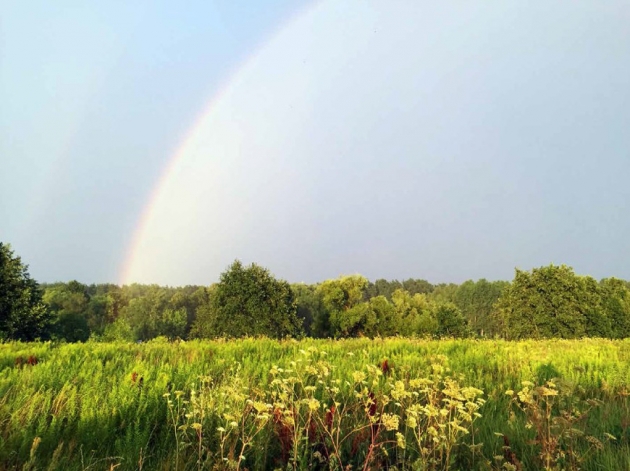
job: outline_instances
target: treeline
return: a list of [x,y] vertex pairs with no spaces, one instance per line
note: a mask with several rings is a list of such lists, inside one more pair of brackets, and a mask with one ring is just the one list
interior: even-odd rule
[[173,339],[255,336],[262,335],[276,338],[305,336],[323,338],[373,336],[449,336],[492,335],[487,326],[492,307],[507,283],[482,280],[456,285],[433,285],[424,280],[387,281],[382,279],[372,282],[359,275],[345,276],[315,284],[292,284],[276,279],[265,269],[256,265],[246,267],[236,261],[223,275],[219,283],[206,287],[201,286],[169,287],[134,284],[121,287],[113,284],[84,285],[78,282],[42,284],[42,299],[52,315],[50,337],[71,342],[84,341],[89,339],[143,341],[162,336]]
[[70,342],[85,341],[89,339],[143,341],[162,336],[173,339],[255,336],[266,336],[275,338],[308,336],[325,338],[393,336],[467,337],[519,339],[524,338],[577,338],[586,336],[612,338],[630,337],[630,283],[611,277],[598,281],[591,277],[576,275],[570,267],[551,265],[527,271],[516,270],[514,281],[469,280],[461,284],[433,284],[421,279],[370,281],[359,275],[344,276],[314,284],[293,284],[277,279],[267,270],[255,264],[244,266],[236,260],[222,275],[219,282],[210,286],[165,287],[154,285],[83,284],[77,281],[39,285],[29,277],[27,268],[8,246],[0,244],[0,339],[50,339]]

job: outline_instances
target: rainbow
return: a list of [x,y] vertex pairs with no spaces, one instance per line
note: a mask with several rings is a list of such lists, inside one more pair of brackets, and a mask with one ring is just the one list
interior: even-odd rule
[[193,124],[185,134],[180,144],[167,162],[156,183],[151,191],[147,202],[144,206],[134,230],[119,272],[118,281],[120,285],[130,284],[134,282],[134,268],[139,262],[138,257],[139,249],[146,234],[150,222],[159,207],[160,197],[172,176],[185,159],[196,136],[200,133],[203,123],[211,116],[218,104],[224,97],[244,71],[256,60],[271,42],[290,26],[311,13],[322,4],[324,0],[311,3],[295,12],[266,38],[254,51],[238,64],[228,76],[227,80],[221,85],[194,120]]

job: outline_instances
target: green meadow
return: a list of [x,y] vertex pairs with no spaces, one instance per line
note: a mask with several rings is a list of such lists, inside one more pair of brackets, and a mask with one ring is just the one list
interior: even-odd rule
[[630,469],[629,423],[630,340],[563,340],[527,341],[375,339],[281,341],[249,338],[244,340],[171,342],[158,339],[141,344],[117,343],[56,344],[48,343],[0,343],[0,469],[30,470],[349,469],[443,470]]

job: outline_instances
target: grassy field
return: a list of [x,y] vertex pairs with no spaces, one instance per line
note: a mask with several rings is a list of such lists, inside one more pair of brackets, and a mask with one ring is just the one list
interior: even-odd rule
[[152,341],[144,344],[102,343],[70,344],[14,343],[0,344],[0,469],[84,470],[225,469],[529,469],[630,470],[630,399],[630,341],[587,340],[506,342],[502,341],[384,339],[274,341],[262,338],[233,341],[182,342]]

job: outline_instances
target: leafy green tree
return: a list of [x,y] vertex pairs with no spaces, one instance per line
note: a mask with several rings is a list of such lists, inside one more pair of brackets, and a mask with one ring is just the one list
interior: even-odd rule
[[455,302],[455,298],[458,290],[459,289],[459,285],[452,283],[447,284],[442,283],[435,286],[429,297],[430,300],[436,302]]
[[317,321],[322,325],[329,325],[328,335],[338,337],[349,337],[364,335],[369,323],[373,322],[369,307],[363,303],[365,289],[367,288],[368,280],[359,274],[349,276],[342,276],[336,279],[325,281],[316,287],[316,292],[321,298],[324,309],[323,318]]
[[[120,287],[114,284],[108,283],[102,284],[92,284],[86,287],[86,291],[89,298],[89,302],[86,311],[86,318],[92,335],[101,336],[107,324],[117,319],[119,314],[118,310],[120,306],[112,306],[112,302],[115,298],[122,299]],[[110,312],[115,309],[117,312]]]
[[379,296],[385,296],[390,302],[394,291],[401,289],[407,291],[412,295],[419,294],[426,294],[432,292],[434,288],[432,284],[425,280],[419,279],[411,279],[411,278],[401,282],[397,280],[390,281],[383,279],[378,279],[374,282],[369,282],[365,292],[365,299],[367,300]]
[[194,322],[189,333],[189,338],[211,338],[215,336],[214,328],[216,323],[215,318],[215,314],[211,302],[212,297],[217,285],[215,284],[207,288],[200,288],[195,294],[197,301],[197,305]]
[[101,294],[91,295],[86,309],[85,316],[90,333],[94,335],[102,335],[107,324],[108,310],[108,299],[107,295]]
[[613,335],[613,328],[611,321],[610,313],[605,309],[602,296],[604,292],[603,287],[593,278],[589,276],[579,277],[582,287],[582,302],[584,306],[583,310],[585,321],[585,336],[594,337],[611,338]]
[[128,303],[128,299],[126,299],[121,288],[117,287],[113,289],[108,291],[106,295],[106,319],[107,325],[115,321],[120,318],[122,311]]
[[473,332],[481,336],[492,335],[498,330],[493,321],[493,316],[494,306],[504,290],[509,284],[509,282],[503,281],[490,282],[485,279],[481,279],[477,281],[468,280],[457,287],[452,296],[452,300],[462,312],[467,321],[470,328]]
[[20,257],[15,255],[11,249],[10,245],[0,242],[0,340],[20,340],[29,341],[48,338],[50,334],[51,316],[46,306],[42,301],[42,291],[37,282],[31,278],[28,272],[28,266],[23,264]]
[[135,337],[141,340],[148,340],[159,336],[163,336],[171,339],[178,338],[185,338],[188,330],[189,309],[194,310],[196,305],[183,288],[175,289],[152,285],[139,296],[130,300],[127,306],[123,308],[122,313],[134,332]]
[[160,334],[170,339],[185,338],[186,334],[188,317],[186,309],[182,307],[178,309],[167,308],[162,312],[158,329]]
[[392,301],[396,312],[395,333],[404,336],[420,336],[433,335],[437,330],[437,321],[431,309],[431,305],[425,294],[418,294],[412,295],[407,290],[399,289],[394,292],[392,296]]
[[297,317],[302,320],[305,334],[312,337],[324,337],[326,332],[330,326],[320,324],[319,321],[321,321],[325,315],[321,297],[316,291],[316,287],[312,285],[308,285],[303,283],[297,283],[291,285],[297,305]]
[[207,313],[201,313],[210,325],[199,327],[195,331],[203,331],[215,336],[236,337],[264,335],[273,338],[298,337],[303,334],[301,323],[297,316],[297,307],[291,287],[286,281],[278,280],[270,274],[268,270],[254,264],[244,267],[240,261],[235,261],[221,276],[220,281],[213,290]]
[[105,328],[103,335],[103,340],[110,342],[117,341],[133,342],[133,341],[137,340],[133,330],[127,320],[121,317],[112,323],[108,324]]
[[[197,309],[202,303],[206,301],[206,288],[198,286],[193,286],[190,285],[179,288],[171,288],[172,293],[168,302],[168,309],[176,311],[180,310],[185,313],[185,325],[183,329],[183,333],[177,335],[177,337],[184,338],[190,335],[190,331],[195,321]],[[170,334],[164,333],[168,338]]]
[[551,265],[534,269],[530,272],[517,270],[513,282],[503,293],[497,304],[500,317],[504,324],[505,334],[508,338],[517,339],[530,337],[535,338],[559,337],[564,338],[577,338],[587,335],[590,317],[592,325],[593,316],[597,314],[597,294],[589,290],[590,282],[584,277],[577,276],[570,267]]
[[607,278],[600,281],[600,288],[603,316],[608,322],[607,328],[612,338],[625,338],[630,337],[630,290],[627,283],[621,280],[614,278]]
[[128,323],[133,331],[136,338],[140,340],[148,340],[163,334],[160,329],[161,318],[164,311],[167,307],[168,298],[168,294],[166,290],[156,285],[151,285],[143,294],[133,298],[129,302],[122,310],[122,316]]
[[87,292],[87,287],[77,281],[72,281],[68,283],[58,283],[46,286],[43,296],[43,300],[47,305],[53,317],[53,325],[52,330],[54,338],[70,342],[85,341],[90,337],[90,329],[88,323],[88,308],[90,301],[90,297]]
[[436,334],[441,337],[453,337],[460,338],[468,336],[469,332],[467,322],[460,309],[453,303],[436,303],[433,307],[434,315],[438,324]]
[[335,312],[331,317],[331,324],[336,337],[353,337],[374,336],[376,329],[376,317],[368,302],[360,302],[346,310]]
[[365,289],[365,301],[378,296],[383,296],[390,300],[392,295],[395,290],[403,288],[401,281],[395,280],[390,281],[383,279],[378,279],[374,282],[368,282],[368,283]]
[[397,335],[399,327],[397,313],[394,305],[383,295],[379,295],[370,299],[367,303],[371,312],[369,318],[371,323],[366,325],[366,334],[372,337],[378,335],[383,337]]
[[423,279],[410,279],[412,278],[402,281],[402,286],[404,290],[408,291],[411,295],[420,294],[429,294],[435,289],[434,285]]

